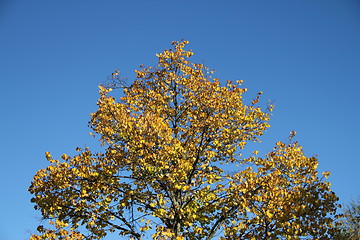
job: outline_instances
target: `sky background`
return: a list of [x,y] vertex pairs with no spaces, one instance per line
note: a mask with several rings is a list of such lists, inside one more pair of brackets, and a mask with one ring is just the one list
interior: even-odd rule
[[306,155],[318,155],[320,172],[330,170],[332,187],[343,204],[360,196],[359,118],[360,62],[360,0],[303,0],[211,1],[140,0],[124,1],[64,0],[60,1],[46,0],[1,0],[0,5],[0,41],[1,119],[2,135],[0,139],[1,161],[0,185],[1,189],[0,206],[0,240],[17,240],[28,239],[31,231],[35,231],[40,215],[33,209],[27,189],[36,170],[48,166],[43,152],[50,151],[55,158],[65,153],[70,155],[75,153],[75,147],[89,146],[98,149],[96,140],[89,136],[88,122],[90,113],[95,111],[98,94],[98,85],[105,82],[116,67],[130,83],[134,78],[134,71],[141,64],[152,67],[156,62],[155,54],[171,47],[171,41],[185,39],[190,41],[188,48],[195,52],[193,59],[217,70],[216,74],[222,81],[242,79],[249,90],[246,96],[250,101],[258,91],[263,91],[262,102],[274,101],[275,107],[269,129],[258,147],[262,154],[271,149],[276,141],[287,139],[290,131],[294,130],[298,133],[296,138],[304,148]]

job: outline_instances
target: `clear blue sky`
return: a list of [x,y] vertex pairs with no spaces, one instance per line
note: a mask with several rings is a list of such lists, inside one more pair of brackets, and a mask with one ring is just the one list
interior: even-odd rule
[[90,112],[95,111],[98,94],[97,85],[104,82],[116,67],[131,81],[134,75],[132,71],[142,64],[153,66],[156,59],[155,54],[171,47],[169,42],[183,38],[190,41],[189,48],[195,52],[194,59],[217,70],[217,76],[224,80],[244,79],[249,92],[249,99],[258,91],[264,91],[263,100],[274,100],[275,109],[270,128],[264,140],[263,153],[279,140],[285,140],[292,130],[298,131],[297,140],[303,145],[307,155],[318,155],[321,171],[330,170],[332,187],[344,203],[359,196],[360,174],[359,140],[360,132],[359,120],[360,62],[360,2],[355,0],[316,0],[251,1],[231,0],[226,1],[198,0],[171,1],[167,0],[98,1],[90,0],[63,1],[45,0],[5,0],[0,2],[0,39],[1,119],[2,135],[0,139],[1,159],[0,240],[18,240],[27,239],[38,223],[39,214],[33,209],[27,189],[35,172],[47,165],[43,152],[50,151],[55,157],[64,153],[73,154],[76,146],[96,146],[96,141],[88,135],[90,130],[87,126]]

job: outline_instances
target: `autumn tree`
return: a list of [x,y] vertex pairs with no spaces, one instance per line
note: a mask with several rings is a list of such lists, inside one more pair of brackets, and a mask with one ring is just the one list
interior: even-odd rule
[[347,239],[356,240],[360,239],[360,199],[356,200],[358,201],[352,201],[344,206],[343,211],[342,217],[339,221],[338,227],[340,231],[339,230],[338,238],[341,239]]
[[[256,151],[246,157],[242,155],[247,142],[256,142],[269,126],[271,104],[263,111],[258,105],[261,91],[248,106],[243,102],[243,94],[248,90],[241,86],[242,81],[228,82],[224,85],[203,65],[189,62],[193,52],[184,49],[187,41],[173,42],[173,48],[157,55],[158,63],[156,67],[142,67],[136,71],[136,80],[128,86],[121,79],[117,70],[113,73],[113,86],[100,86],[100,97],[98,101],[98,110],[92,114],[90,124],[94,134],[98,136],[104,148],[103,153],[93,153],[87,148],[78,150],[79,154],[73,157],[64,154],[59,161],[46,152],[50,165],[36,173],[29,190],[35,196],[31,199],[45,220],[49,220],[52,226],[38,226],[39,233],[33,235],[30,239],[101,239],[112,232],[129,239],[217,239],[299,239],[304,236],[313,239],[330,239],[334,230],[332,218],[336,213],[337,197],[330,189],[330,184],[317,175],[317,158],[305,156],[301,146],[296,141],[277,142],[273,150],[261,158]],[[114,90],[123,92],[117,100],[111,95]]]

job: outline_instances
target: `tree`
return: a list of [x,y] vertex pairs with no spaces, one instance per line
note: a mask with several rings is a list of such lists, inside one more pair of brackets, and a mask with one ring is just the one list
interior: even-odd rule
[[360,239],[360,200],[356,201],[352,201],[343,208],[343,212],[342,217],[339,222],[339,227],[340,233],[338,238],[341,239],[350,239],[355,240]]
[[[142,239],[151,236],[155,239],[261,239],[298,239],[302,236],[312,238],[330,239],[334,231],[332,216],[336,215],[337,197],[330,189],[330,184],[317,176],[318,160],[314,157],[306,157],[300,145],[292,140],[293,132],[288,143],[278,142],[271,152],[261,158],[255,150],[248,158],[241,155],[248,141],[257,141],[267,128],[272,106],[263,111],[258,105],[261,91],[249,105],[244,104],[243,95],[248,89],[241,87],[242,81],[228,82],[223,87],[208,68],[188,61],[194,52],[185,50],[186,41],[173,42],[174,48],[157,55],[158,67],[141,68],[136,71],[136,79],[129,87],[122,81],[117,70],[113,74],[113,86],[101,86],[97,112],[93,113],[90,123],[105,149],[103,153],[93,153],[87,148],[78,150],[79,154],[73,157],[64,155],[57,161],[47,151],[46,156],[51,165],[44,169],[38,170],[28,190],[34,195],[32,201],[41,212],[44,219],[49,219],[54,228],[38,226],[39,235],[34,234],[30,239],[99,239],[113,232],[134,239]],[[109,93],[121,89],[124,94],[117,100]]]

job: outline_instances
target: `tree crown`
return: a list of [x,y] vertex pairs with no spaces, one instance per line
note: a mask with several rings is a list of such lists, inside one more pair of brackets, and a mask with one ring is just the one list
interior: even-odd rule
[[[249,159],[240,156],[248,141],[256,141],[269,126],[271,105],[264,111],[258,105],[261,91],[248,106],[242,101],[246,89],[241,87],[242,81],[228,82],[223,86],[203,64],[197,64],[190,61],[193,52],[184,49],[187,41],[173,42],[173,49],[158,54],[158,67],[143,67],[136,71],[136,79],[129,87],[122,81],[117,70],[113,74],[113,88],[101,86],[97,111],[91,115],[90,125],[105,148],[104,153],[93,154],[89,149],[79,149],[79,155],[72,157],[63,154],[61,161],[53,159],[49,152],[45,155],[52,165],[39,171],[35,176],[29,190],[35,196],[32,200],[45,219],[53,219],[54,230],[39,226],[40,235],[33,234],[32,239],[99,239],[113,232],[135,239],[141,239],[149,233],[156,239],[211,239],[217,236],[222,239],[236,239],[295,238],[303,236],[331,237],[333,229],[331,216],[335,215],[337,197],[330,189],[330,184],[317,177],[317,158],[305,156],[301,147],[297,142],[284,143],[280,141],[264,158],[257,156],[257,150]],[[116,99],[109,94],[115,87],[123,90],[122,98]],[[82,227],[87,228],[88,234],[83,233]]]

